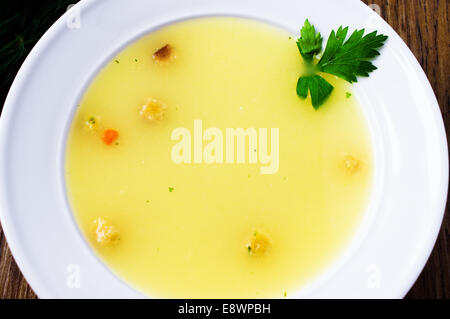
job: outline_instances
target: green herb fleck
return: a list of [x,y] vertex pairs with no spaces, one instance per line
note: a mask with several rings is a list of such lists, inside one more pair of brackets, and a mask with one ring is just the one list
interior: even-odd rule
[[284,297],[287,297],[287,292],[285,290],[284,295]]
[[301,32],[301,36],[297,41],[297,45],[306,67],[306,71],[299,79],[297,85],[297,93],[300,98],[306,99],[309,93],[311,97],[313,107],[316,109],[323,105],[332,92],[334,87],[322,77],[316,73],[321,72],[331,74],[341,78],[351,83],[357,82],[357,77],[368,77],[371,72],[377,69],[370,61],[380,54],[378,50],[383,46],[388,37],[375,31],[364,36],[365,30],[356,30],[347,38],[349,28],[340,27],[337,31],[332,31],[329,37],[324,51],[319,61],[314,64],[314,59],[322,50],[322,44],[323,40],[320,33],[316,33],[315,27],[306,20]]
[[247,246],[248,252],[249,253],[251,253],[251,246]]
[[353,95],[349,92],[346,92],[346,97],[347,99],[351,97]]
[[88,124],[95,125],[96,123],[96,121],[94,117],[90,117],[88,121],[90,123]]
[[138,59],[134,59],[135,62],[138,62]]
[[169,192],[173,192],[174,190],[174,188],[172,187],[167,188],[169,189]]
[[115,62],[117,64],[121,63],[119,61],[119,60],[116,59]]
[[290,36],[287,38],[290,40],[293,38]]

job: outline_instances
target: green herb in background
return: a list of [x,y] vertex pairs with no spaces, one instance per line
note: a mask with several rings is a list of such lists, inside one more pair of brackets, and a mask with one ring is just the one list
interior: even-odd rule
[[306,99],[309,93],[311,97],[313,107],[316,109],[323,105],[326,100],[331,94],[334,88],[331,84],[318,74],[321,72],[331,74],[341,78],[351,83],[356,82],[358,76],[368,77],[371,72],[377,69],[370,61],[380,54],[377,49],[381,48],[388,37],[384,35],[379,34],[375,31],[364,36],[365,30],[355,30],[347,40],[348,27],[344,28],[341,26],[336,32],[333,30],[330,35],[325,50],[316,64],[315,61],[322,50],[322,45],[323,39],[319,33],[317,33],[315,28],[307,19],[301,31],[301,35],[296,44],[305,63],[305,72],[299,79],[297,85],[297,93],[300,98]]
[[2,106],[10,86],[16,74],[24,60],[36,43],[41,37],[57,19],[67,11],[67,7],[71,4],[75,4],[79,0],[15,0],[13,1],[3,1],[0,5],[0,58],[1,62],[0,67],[0,109]]

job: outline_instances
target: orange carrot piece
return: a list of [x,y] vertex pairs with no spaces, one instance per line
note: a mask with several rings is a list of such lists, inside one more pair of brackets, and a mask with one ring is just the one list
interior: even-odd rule
[[106,129],[103,133],[102,138],[103,142],[107,145],[109,145],[113,143],[119,136],[119,134],[116,130],[110,129]]

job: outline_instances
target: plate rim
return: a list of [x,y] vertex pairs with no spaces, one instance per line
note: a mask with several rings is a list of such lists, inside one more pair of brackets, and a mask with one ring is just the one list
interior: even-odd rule
[[[436,96],[428,79],[420,64],[404,41],[397,33],[384,19],[383,23],[389,28],[406,55],[415,68],[415,73],[426,86],[426,94],[429,102],[435,106],[432,109],[433,114],[433,119],[441,132],[442,133],[440,142],[442,153],[447,155],[442,158],[444,162],[443,172],[445,176],[443,180],[443,185],[439,186],[440,194],[440,208],[441,214],[434,220],[433,229],[421,253],[421,261],[417,266],[415,272],[410,274],[410,278],[409,283],[405,284],[402,290],[402,297],[405,296],[415,282],[422,271],[433,249],[441,227],[445,211],[447,201],[449,176],[448,175],[448,146],[444,123],[441,111]],[[39,56],[44,52],[46,47],[51,43],[64,26],[68,13],[66,12],[47,30],[43,36],[33,48],[22,65],[13,82],[6,98],[0,121],[0,153],[5,154],[7,144],[5,141],[7,136],[8,128],[11,124],[10,118],[12,113],[16,98],[23,86],[29,72]],[[12,222],[9,218],[7,211],[10,211],[8,207],[7,189],[2,184],[0,190],[0,220],[2,224],[3,230],[12,254],[22,273],[29,284],[38,296],[46,296],[51,295],[40,281],[39,277],[34,275],[30,262],[26,262],[28,258],[21,248],[20,241]],[[83,0],[75,5],[85,10],[90,6],[99,1],[97,0]],[[368,6],[357,0],[345,0],[349,2],[357,3],[366,10],[371,10]],[[4,159],[2,155],[0,158],[0,172],[5,166]]]

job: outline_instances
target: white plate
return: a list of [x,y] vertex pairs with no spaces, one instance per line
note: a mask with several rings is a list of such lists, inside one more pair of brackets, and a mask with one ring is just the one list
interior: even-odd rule
[[[35,292],[42,298],[119,297],[143,297],[115,276],[93,255],[74,223],[66,198],[63,171],[63,162],[66,134],[76,105],[88,84],[102,65],[137,37],[165,24],[178,20],[207,15],[230,15],[261,19],[282,27],[296,35],[307,17],[324,33],[341,25],[379,31],[390,36],[388,42],[376,64],[380,69],[356,85],[355,90],[361,102],[370,128],[375,154],[375,177],[373,193],[363,222],[349,248],[316,279],[291,297],[390,298],[403,297],[418,277],[434,245],[442,220],[447,195],[448,175],[448,155],[446,137],[438,104],[428,81],[416,59],[398,35],[369,8],[358,0],[319,0],[313,1],[273,0],[193,0],[189,1],[165,0],[102,1],[84,0],[71,10],[72,17],[67,14],[57,21],[33,49],[17,76],[6,101],[0,124],[0,215],[3,228],[17,263]],[[81,28],[77,28],[77,20],[72,19],[78,9],[81,13]]]

